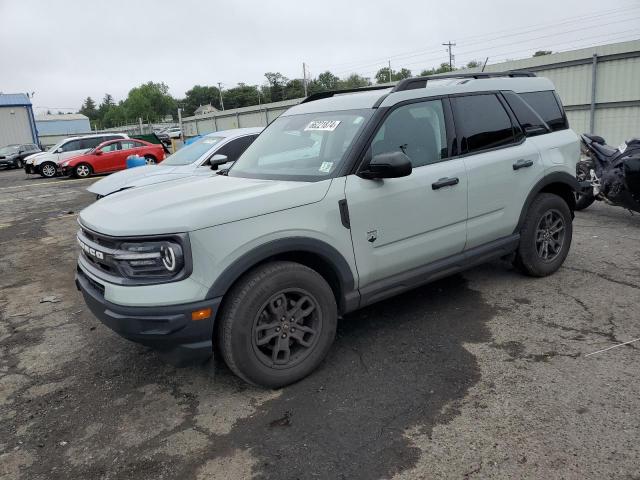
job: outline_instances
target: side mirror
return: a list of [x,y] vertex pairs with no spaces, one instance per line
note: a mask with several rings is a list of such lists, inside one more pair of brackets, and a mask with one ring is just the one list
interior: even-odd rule
[[210,165],[212,170],[218,170],[219,166],[229,162],[228,158],[226,155],[216,154],[210,160]]
[[98,156],[103,154],[103,151],[98,149],[99,150],[97,150],[94,152],[96,156],[97,154]]
[[60,147],[54,152],[57,153],[62,153],[63,151],[62,147]]
[[399,178],[410,175],[412,171],[412,165],[408,156],[401,152],[392,152],[379,154],[374,156],[365,170],[358,173],[361,178],[368,179]]

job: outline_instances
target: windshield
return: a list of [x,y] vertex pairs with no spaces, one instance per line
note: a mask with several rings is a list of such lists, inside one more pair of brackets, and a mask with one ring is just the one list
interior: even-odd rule
[[167,166],[177,166],[190,164],[196,161],[214,146],[224,140],[226,137],[206,137],[189,145],[183,147],[163,161],[160,165]]
[[264,179],[308,181],[316,181],[330,178],[341,166],[346,153],[368,118],[372,115],[373,110],[351,110],[343,111],[305,114],[279,117],[252,143],[236,162],[229,172],[229,176]]
[[18,147],[17,145],[15,146],[9,146],[1,147],[0,150],[0,155],[12,154],[17,152],[18,151]]

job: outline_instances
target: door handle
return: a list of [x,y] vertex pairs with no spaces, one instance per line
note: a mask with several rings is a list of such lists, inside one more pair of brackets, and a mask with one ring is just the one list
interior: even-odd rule
[[432,188],[433,190],[437,190],[444,187],[457,185],[459,182],[459,178],[456,177],[450,178],[445,177],[440,179],[432,184]]
[[519,160],[513,164],[513,170],[518,170],[522,168],[525,168],[533,166],[533,160],[527,160],[521,159]]

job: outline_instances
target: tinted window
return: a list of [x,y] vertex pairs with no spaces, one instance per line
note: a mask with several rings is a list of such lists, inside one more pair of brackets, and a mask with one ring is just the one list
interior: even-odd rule
[[371,145],[371,155],[393,152],[404,152],[411,160],[413,167],[418,167],[437,162],[448,156],[444,114],[441,100],[434,100],[425,102],[413,103],[402,106],[392,111],[386,119],[376,134]]
[[75,151],[80,150],[82,149],[80,140],[74,140],[68,142],[61,147],[63,152]]
[[216,153],[217,154],[226,155],[230,161],[236,161],[239,157],[254,140],[255,140],[256,136],[245,136],[231,141],[227,144],[221,147]]
[[538,92],[521,93],[520,95],[542,118],[548,124],[552,131],[562,130],[568,128],[567,123],[559,104],[553,91],[544,91]]
[[513,127],[509,116],[497,97],[493,94],[485,94],[451,98],[454,110],[455,122],[461,134],[461,145],[462,153],[469,153],[498,147],[510,144],[515,141]]
[[551,131],[538,113],[517,94],[513,92],[507,91],[502,93],[514,113],[519,123],[527,136],[532,136],[547,133]]
[[101,137],[95,137],[91,138],[86,138],[81,140],[80,143],[82,149],[89,149],[94,148],[99,145],[103,141]]
[[133,141],[133,148],[138,148],[145,147],[148,146],[140,142]]

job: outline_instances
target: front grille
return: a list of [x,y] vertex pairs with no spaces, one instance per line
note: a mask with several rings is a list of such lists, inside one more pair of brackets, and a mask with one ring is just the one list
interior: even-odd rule
[[95,281],[84,273],[79,266],[77,269],[78,274],[82,276],[89,284],[103,296],[104,296],[105,292],[105,288],[104,285],[100,284],[101,283]]
[[[119,270],[117,262],[113,258],[113,254],[117,249],[117,243],[116,241],[94,233],[82,227],[77,236],[81,249],[81,257],[85,260],[93,267],[106,274],[112,277],[124,278]],[[83,245],[89,248],[84,248]]]

